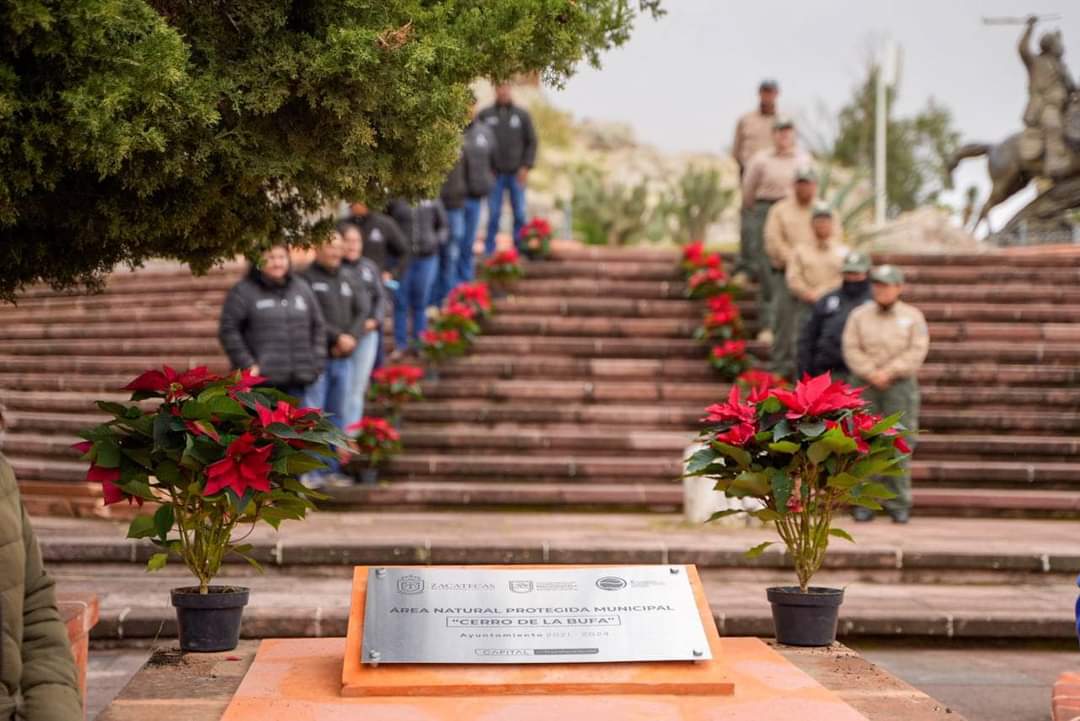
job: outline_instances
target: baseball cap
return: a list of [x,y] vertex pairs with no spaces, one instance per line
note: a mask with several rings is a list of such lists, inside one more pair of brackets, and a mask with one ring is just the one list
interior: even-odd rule
[[844,273],[863,273],[869,271],[871,267],[871,262],[869,257],[864,253],[857,251],[851,251],[845,256],[841,271]]
[[795,177],[796,182],[804,181],[815,182],[819,179],[814,168],[810,166],[805,166],[797,169]]
[[777,116],[774,122],[773,128],[777,130],[794,127],[795,124],[793,119],[789,116]]
[[771,78],[766,78],[760,81],[759,90],[778,90],[779,88],[778,83],[775,79]]
[[871,282],[888,285],[899,285],[904,283],[904,275],[901,269],[892,265],[881,265],[874,268],[870,273]]
[[822,217],[833,217],[833,210],[829,204],[824,202],[816,202],[813,208],[812,215],[813,218]]

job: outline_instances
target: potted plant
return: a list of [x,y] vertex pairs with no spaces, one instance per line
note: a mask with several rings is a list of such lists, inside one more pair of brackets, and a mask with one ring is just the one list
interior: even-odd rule
[[681,264],[683,271],[689,276],[701,270],[710,269],[724,270],[721,256],[716,253],[706,253],[703,241],[698,240],[684,245]]
[[148,571],[163,569],[171,555],[179,558],[198,581],[196,586],[171,589],[172,604],[176,607],[181,650],[187,651],[221,651],[236,648],[248,588],[210,585],[226,557],[234,554],[259,567],[249,553],[251,547],[233,536],[238,527],[265,523],[276,529],[284,519],[302,519],[322,496],[299,482],[300,474],[325,466],[321,458],[331,456],[348,441],[318,409],[295,407],[287,395],[275,390],[256,387],[263,379],[241,371],[221,378],[200,367],[179,373],[167,367],[145,372],[126,386],[132,401],[159,400],[153,407],[99,401],[98,407],[113,418],[80,434],[86,440],[75,446],[91,464],[87,479],[101,483],[106,505],[123,501],[158,504],[152,516],[139,515],[130,523],[128,538],[149,538],[159,551],[148,560]]
[[436,366],[446,360],[463,355],[467,352],[469,343],[467,338],[459,331],[453,328],[441,330],[433,328],[423,331],[420,335],[420,352],[423,358]]
[[526,256],[534,260],[541,260],[547,258],[550,253],[550,243],[552,236],[551,224],[544,218],[535,218],[521,228],[518,240]]
[[417,366],[402,364],[379,368],[372,372],[368,394],[369,400],[387,410],[385,414],[395,428],[400,428],[402,408],[409,402],[424,399],[420,383],[424,373],[423,369]]
[[735,379],[750,367],[752,359],[746,352],[747,344],[745,340],[731,339],[722,342],[712,347],[709,354],[709,363],[723,380],[730,381]]
[[358,422],[349,426],[346,430],[353,434],[357,452],[367,462],[361,473],[361,482],[365,485],[375,485],[378,480],[378,467],[401,451],[400,434],[385,418],[365,416]]
[[722,268],[718,267],[706,267],[691,274],[687,282],[687,296],[692,299],[709,298],[723,294],[733,294],[736,289]]
[[701,341],[732,340],[742,336],[742,324],[741,315],[737,306],[733,301],[731,294],[725,293],[708,298],[708,311],[705,316],[703,323],[695,332],[694,337]]
[[470,283],[462,283],[454,287],[448,296],[448,304],[463,304],[473,308],[477,318],[487,317],[492,312],[492,305],[489,287],[486,283],[478,281]]
[[481,267],[481,273],[486,282],[500,294],[504,294],[511,285],[523,276],[524,272],[520,263],[520,257],[516,249],[511,248],[497,252],[485,261]]
[[477,321],[477,314],[472,305],[458,302],[448,302],[432,322],[433,327],[438,330],[456,330],[470,343],[480,331],[480,327]]
[[[688,459],[687,474],[716,478],[716,489],[733,498],[753,497],[760,501],[759,510],[732,509],[714,514],[712,519],[743,512],[773,524],[793,563],[799,586],[768,588],[777,640],[790,645],[818,646],[831,644],[835,640],[838,612],[844,590],[809,586],[812,577],[821,567],[831,538],[853,539],[847,532],[832,525],[836,512],[852,505],[881,509],[880,502],[894,496],[877,478],[898,473],[899,465],[910,451],[903,437],[899,414],[882,419],[867,412],[860,390],[832,380],[828,373],[800,381],[793,390],[757,388],[743,401],[738,386],[733,386],[726,402],[708,407],[700,440],[705,446]],[[774,542],[764,542],[747,553],[756,557]]]

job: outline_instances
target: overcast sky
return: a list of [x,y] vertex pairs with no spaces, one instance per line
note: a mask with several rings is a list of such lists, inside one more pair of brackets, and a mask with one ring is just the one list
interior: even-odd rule
[[[922,107],[931,96],[949,106],[965,141],[997,141],[1022,127],[1020,119],[1026,98],[1026,73],[1015,50],[1022,26],[984,26],[983,16],[1023,16],[1032,11],[1061,16],[1039,27],[1064,30],[1067,61],[1075,78],[1080,67],[1080,3],[1075,0],[1038,0],[1037,4],[1004,0],[742,0],[667,0],[668,15],[658,21],[640,19],[629,44],[606,55],[603,70],[582,69],[562,91],[550,91],[555,102],[578,116],[630,123],[640,138],[668,150],[703,150],[721,152],[729,148],[736,116],[755,105],[757,83],[761,77],[775,77],[781,83],[781,111],[813,122],[823,105],[834,112],[849,98],[875,42],[890,36],[903,50],[897,111],[906,114]],[[988,190],[984,160],[970,160],[961,165],[958,189],[975,182],[982,186],[981,201]],[[998,228],[1009,211],[991,217]]]

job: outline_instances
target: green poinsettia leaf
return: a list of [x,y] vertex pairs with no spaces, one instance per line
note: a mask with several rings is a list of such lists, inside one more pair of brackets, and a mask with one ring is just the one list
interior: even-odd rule
[[842,529],[836,528],[831,528],[829,531],[829,535],[835,537],[841,538],[855,544],[855,539],[846,531]]
[[743,509],[728,509],[724,510],[718,511],[710,515],[706,522],[707,523],[726,517],[747,512]]
[[762,555],[767,548],[776,543],[772,541],[766,541],[768,542],[763,542],[747,550],[743,555],[748,559],[755,559]]

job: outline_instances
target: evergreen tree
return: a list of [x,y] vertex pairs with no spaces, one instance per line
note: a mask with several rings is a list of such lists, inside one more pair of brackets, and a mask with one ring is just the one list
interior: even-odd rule
[[23,285],[43,280],[59,287],[92,282],[119,262],[136,263],[151,256],[179,259],[198,271],[272,239],[306,238],[320,209],[339,197],[362,197],[375,204],[388,194],[431,194],[455,158],[473,79],[539,72],[546,81],[559,85],[582,59],[596,65],[601,52],[625,42],[638,15],[661,13],[660,0],[0,0],[0,268],[0,298],[10,298]]

